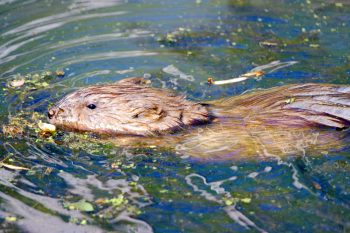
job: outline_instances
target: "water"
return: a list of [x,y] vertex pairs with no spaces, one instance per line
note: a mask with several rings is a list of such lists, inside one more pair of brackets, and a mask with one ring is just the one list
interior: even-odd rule
[[[200,161],[162,149],[154,148],[127,149],[100,142],[84,136],[66,133],[56,136],[64,141],[41,137],[34,129],[38,119],[44,119],[47,107],[73,89],[98,83],[110,83],[130,76],[146,76],[151,78],[153,85],[176,90],[195,100],[208,100],[240,94],[248,90],[271,87],[291,83],[313,82],[343,84],[349,83],[350,73],[349,61],[350,5],[347,1],[291,1],[229,0],[156,1],[86,0],[56,1],[26,0],[0,0],[0,64],[1,94],[0,121],[6,124],[26,125],[23,136],[0,135],[0,159],[6,163],[31,168],[24,171],[0,168],[0,229],[9,232],[218,232],[349,232],[350,198],[349,162],[350,150],[324,151],[319,156],[309,156],[307,150],[305,156],[266,160]],[[299,62],[295,65],[269,73],[260,80],[251,79],[242,83],[218,87],[205,85],[207,78],[225,79],[238,76],[258,66],[277,60]],[[14,90],[7,87],[8,83],[20,75],[36,81]],[[43,71],[64,71],[64,78],[53,74],[44,77]]]

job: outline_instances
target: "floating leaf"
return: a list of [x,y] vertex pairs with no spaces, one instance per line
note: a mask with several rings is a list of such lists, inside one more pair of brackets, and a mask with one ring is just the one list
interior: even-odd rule
[[343,7],[344,5],[342,4],[344,3],[339,2],[335,3],[335,6],[338,7]]
[[223,199],[224,203],[226,206],[230,206],[238,202],[239,200],[238,198],[230,197],[224,197]]
[[225,201],[225,205],[229,206],[235,203],[234,202],[234,201],[230,199],[226,200]]
[[41,85],[42,87],[46,87],[50,85],[46,82],[42,82]]
[[113,198],[105,201],[107,202],[105,203],[109,203],[116,207],[122,205],[123,203],[127,203],[127,201],[124,197],[123,195],[119,195],[117,198]]
[[87,221],[88,220],[84,219],[80,222],[80,225],[87,225]]
[[64,204],[64,207],[69,209],[72,210],[77,210],[81,211],[88,212],[94,211],[94,208],[92,204],[84,200],[81,200],[81,201],[74,203],[68,203]]
[[242,202],[245,203],[250,203],[251,202],[251,198],[243,198],[239,200]]
[[169,191],[170,190],[163,189],[158,191],[160,192],[158,193],[168,193]]
[[13,222],[17,221],[17,218],[14,216],[6,216],[5,219],[5,221],[9,222]]

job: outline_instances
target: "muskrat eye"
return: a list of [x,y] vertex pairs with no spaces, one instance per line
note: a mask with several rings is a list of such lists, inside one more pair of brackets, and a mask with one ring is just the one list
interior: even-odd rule
[[96,107],[96,105],[94,104],[90,104],[86,106],[90,109],[95,109]]

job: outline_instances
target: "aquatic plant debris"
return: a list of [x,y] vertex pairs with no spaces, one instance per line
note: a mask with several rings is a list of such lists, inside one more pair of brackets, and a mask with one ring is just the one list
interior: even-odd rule
[[65,72],[61,70],[58,70],[54,72],[50,71],[44,71],[40,73],[36,73],[32,74],[31,73],[24,75],[18,74],[13,78],[9,78],[10,81],[8,81],[6,87],[7,85],[8,89],[7,88],[3,89],[9,91],[12,89],[16,89],[14,90],[21,88],[22,93],[20,94],[23,95],[27,94],[31,91],[48,87],[52,82],[54,79],[58,78],[62,78],[65,76]]
[[222,80],[216,81],[211,77],[208,78],[208,84],[217,85],[223,85],[228,84],[241,82],[246,80],[250,78],[258,78],[268,73],[271,73],[279,69],[287,67],[295,64],[299,62],[295,61],[282,62],[277,60],[269,63],[265,65],[258,66],[254,68],[248,72],[239,76],[239,77],[226,80]]
[[61,70],[58,70],[55,72],[56,76],[60,77],[64,77],[65,73],[65,72]]
[[56,126],[48,123],[44,123],[40,121],[38,124],[38,128],[39,127],[41,131],[46,132],[52,133],[56,131]]
[[10,86],[16,88],[16,87],[20,87],[24,85],[25,81],[23,78],[22,79],[16,80],[14,80],[10,82]]
[[244,198],[240,199],[240,201],[247,204],[251,202],[251,198]]
[[13,216],[6,216],[5,219],[5,221],[10,222],[16,222],[17,221],[17,217]]
[[286,104],[290,104],[295,102],[296,98],[294,97],[290,98],[285,101]]
[[106,199],[106,203],[109,203],[113,205],[111,206],[119,206],[123,204],[124,203],[125,203],[129,202],[125,199],[123,195],[118,195],[118,197],[107,200]]
[[262,47],[273,47],[278,46],[278,43],[274,42],[266,41],[262,41],[258,43],[260,44],[259,45]]
[[24,132],[24,131],[23,127],[21,127],[17,125],[3,125],[2,127],[2,131],[4,135],[11,137],[22,136]]
[[[257,153],[263,157],[246,158],[244,153],[238,151],[234,161],[194,158],[189,154],[162,145],[183,132],[176,132],[165,140],[157,135],[155,140],[103,136],[82,132],[74,132],[58,128],[55,134],[42,134],[38,126],[39,121],[48,123],[47,110],[66,94],[85,86],[113,83],[128,77],[143,77],[153,81],[151,87],[169,89],[194,101],[205,102],[289,84],[323,83],[350,84],[350,17],[350,0],[252,1],[245,0],[191,1],[123,1],[117,0],[87,1],[25,1],[1,0],[2,35],[0,57],[2,82],[0,135],[1,139],[0,162],[25,167],[31,170],[12,170],[4,166],[0,168],[1,210],[0,232],[224,232],[259,232],[252,224],[268,232],[327,232],[342,233],[350,231],[350,181],[350,148],[339,149],[322,145],[319,154],[305,148],[321,140],[318,134],[296,136],[297,140],[288,142],[297,152],[289,157],[262,147]],[[225,146],[239,145],[239,135],[222,135],[231,119],[213,118],[214,122],[185,130],[199,135],[191,144],[177,145],[176,149],[187,146],[200,147],[199,136],[205,136],[202,130],[223,123],[223,127],[214,129],[202,143],[209,147],[219,141]],[[271,73],[267,70],[259,77],[252,76],[245,81],[219,86],[209,86],[206,82],[211,75],[214,81],[236,78],[256,67],[276,60],[285,61],[296,60],[298,64]],[[272,134],[269,128],[257,124],[246,129],[255,140],[257,136],[253,131],[257,128],[267,139],[256,143],[277,145],[280,137]],[[63,202],[75,203],[83,199],[92,204],[95,211],[87,212],[63,208]],[[305,97],[287,94],[272,103],[290,109]],[[163,72],[163,68],[173,64],[180,72],[195,77],[194,82]],[[198,177],[192,177],[192,184],[199,188],[197,192],[186,183],[185,176],[193,173],[205,177],[208,184]],[[322,129],[328,135],[342,134],[349,136],[348,131]],[[223,182],[220,194],[216,183],[236,175],[236,180]],[[25,80],[21,87],[10,86],[11,80]],[[213,195],[219,202],[207,200],[201,190]],[[158,55],[145,57],[139,51],[151,51]],[[115,204],[121,203],[120,194],[129,203],[112,206],[111,198]],[[280,134],[297,134],[293,127]],[[260,173],[254,180],[247,176],[254,172]],[[128,147],[128,140],[141,142]],[[65,71],[64,77],[58,77],[56,71]],[[235,120],[239,126],[243,122],[238,116]],[[280,150],[289,151],[289,147],[281,145]],[[251,203],[245,203],[245,198],[251,198]],[[344,137],[348,146],[350,138]],[[52,74],[44,72],[50,68]]]
[[92,204],[84,200],[80,200],[80,201],[74,203],[70,203],[68,202],[63,204],[64,207],[70,210],[77,210],[81,211],[88,212],[94,211],[94,208]]

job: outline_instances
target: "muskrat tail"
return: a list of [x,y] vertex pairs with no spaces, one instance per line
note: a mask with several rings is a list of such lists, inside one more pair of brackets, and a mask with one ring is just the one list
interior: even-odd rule
[[350,126],[350,86],[343,86],[327,84],[296,84],[256,91],[238,96],[210,102],[213,106],[214,111],[218,116],[227,117],[240,116],[248,124],[272,124],[284,126],[293,125],[301,127],[309,125],[314,125],[338,128],[343,129]]
[[283,106],[283,109],[301,112],[297,115],[311,123],[341,129],[346,128],[350,126],[350,86],[341,86],[325,84],[307,84],[303,85],[294,85],[289,87],[286,93],[295,98],[291,102]]

